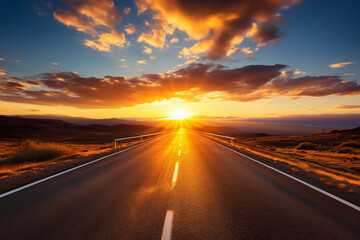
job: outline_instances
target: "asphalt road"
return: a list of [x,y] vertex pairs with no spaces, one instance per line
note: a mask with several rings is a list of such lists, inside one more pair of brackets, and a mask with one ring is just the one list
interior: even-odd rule
[[0,198],[0,239],[171,239],[360,239],[360,212],[287,177],[247,159],[187,130],[180,130],[135,148],[75,170],[4,197]]

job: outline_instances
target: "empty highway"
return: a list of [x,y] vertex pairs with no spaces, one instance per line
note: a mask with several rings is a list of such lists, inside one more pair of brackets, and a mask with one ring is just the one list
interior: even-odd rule
[[271,169],[267,168],[190,131],[184,129],[166,135],[129,150],[114,155],[0,198],[0,239],[187,239],[360,239],[360,212]]

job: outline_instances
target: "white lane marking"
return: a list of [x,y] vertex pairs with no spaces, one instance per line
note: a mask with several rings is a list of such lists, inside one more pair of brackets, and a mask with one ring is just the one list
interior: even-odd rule
[[181,154],[181,149],[179,149],[178,152],[178,156],[182,155]]
[[108,155],[94,160],[83,164],[66,170],[61,172],[42,179],[36,181],[23,186],[9,191],[2,194],[0,194],[0,199],[7,196],[12,194],[30,187],[46,181],[59,176],[75,170],[94,163],[123,152],[140,146],[162,137],[167,136],[165,135],[160,137],[159,137],[131,147],[125,149]]
[[180,143],[179,146],[180,147],[183,145]]
[[171,239],[172,231],[172,227],[174,212],[172,210],[168,210],[166,214],[165,220],[162,233],[161,240],[169,240]]
[[178,177],[179,163],[180,162],[176,162],[176,163],[173,176],[172,181],[174,183],[176,183]]
[[225,148],[251,160],[257,163],[275,171],[294,180],[307,186],[327,196],[344,204],[358,211],[360,211],[360,207],[343,199],[332,194],[321,189],[306,182],[288,174],[281,171],[277,169],[267,165],[263,163],[248,156],[238,152],[230,148],[211,140],[207,138],[205,139],[207,139],[212,142],[213,142]]

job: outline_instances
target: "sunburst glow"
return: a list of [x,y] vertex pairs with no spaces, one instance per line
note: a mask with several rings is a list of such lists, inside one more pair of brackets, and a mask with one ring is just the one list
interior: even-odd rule
[[170,116],[168,119],[179,120],[181,120],[186,119],[190,117],[190,114],[187,112],[183,110],[176,110],[178,111],[174,111]]

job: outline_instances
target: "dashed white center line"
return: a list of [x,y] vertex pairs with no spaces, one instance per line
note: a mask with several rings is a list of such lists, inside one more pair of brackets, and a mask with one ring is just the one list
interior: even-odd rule
[[182,155],[181,154],[181,149],[179,149],[178,152],[178,156]]
[[172,225],[174,213],[172,210],[168,210],[166,214],[165,220],[162,233],[161,240],[169,240],[171,239],[172,231]]
[[180,143],[179,146],[180,147],[183,145]]
[[176,183],[178,175],[179,166],[179,162],[176,162],[175,168],[172,180],[173,184]]

